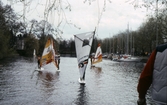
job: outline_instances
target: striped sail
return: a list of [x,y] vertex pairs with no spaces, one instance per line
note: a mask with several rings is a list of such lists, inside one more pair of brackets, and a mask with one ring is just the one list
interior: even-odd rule
[[76,52],[78,64],[80,76],[80,79],[83,79],[84,81],[85,77],[85,73],[88,62],[90,51],[92,44],[92,43],[94,36],[94,30],[93,32],[89,32],[81,34],[74,35],[75,43]]
[[99,44],[96,51],[95,55],[93,59],[92,64],[94,64],[98,63],[102,61],[102,51],[100,45],[101,44]]
[[50,63],[53,62],[57,68],[57,64],[55,62],[55,52],[53,46],[53,40],[50,38],[48,38],[47,42],[46,42],[44,50],[42,55],[41,62],[40,63],[41,67]]

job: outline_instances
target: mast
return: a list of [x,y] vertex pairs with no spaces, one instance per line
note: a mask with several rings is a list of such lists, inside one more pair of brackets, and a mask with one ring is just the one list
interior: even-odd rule
[[113,37],[113,55],[114,53],[114,35]]
[[157,17],[156,24],[156,46],[158,46],[158,0],[156,0],[156,19]]
[[110,38],[111,40],[110,34],[109,32],[109,55],[111,52],[111,43]]
[[135,42],[134,37],[133,35],[132,39],[133,47],[133,57],[134,55],[135,49],[134,44],[134,40]]
[[127,35],[127,54],[129,54],[129,22],[127,26],[128,28],[128,29],[127,32],[128,30]]

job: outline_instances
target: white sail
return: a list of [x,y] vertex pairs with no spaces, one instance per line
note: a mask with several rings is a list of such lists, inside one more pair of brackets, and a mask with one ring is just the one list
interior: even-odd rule
[[92,44],[92,43],[94,36],[94,30],[93,32],[89,32],[81,34],[74,35],[75,42],[76,52],[78,63],[79,70],[80,74],[80,78],[81,80],[85,80],[85,72],[88,62],[90,52]]
[[36,50],[34,48],[33,56],[36,56]]

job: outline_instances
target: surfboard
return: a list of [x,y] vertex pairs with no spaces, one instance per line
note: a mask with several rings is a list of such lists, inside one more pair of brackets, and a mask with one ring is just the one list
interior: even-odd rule
[[84,85],[86,83],[85,80],[81,80],[79,77],[78,81],[79,83]]
[[60,72],[62,70],[58,69],[57,72]]
[[38,68],[37,68],[34,70],[40,72],[44,71],[44,68],[41,67],[40,69]]

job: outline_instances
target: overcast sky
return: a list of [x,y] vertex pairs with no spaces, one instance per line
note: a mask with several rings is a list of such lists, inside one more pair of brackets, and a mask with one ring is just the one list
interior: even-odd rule
[[[71,11],[65,10],[64,11],[65,16],[67,21],[72,24],[70,25],[66,23],[64,18],[63,16],[63,21],[60,27],[63,31],[62,37],[68,39],[73,38],[75,34],[83,33],[85,32],[94,31],[95,27],[97,28],[96,35],[97,38],[106,38],[111,37],[116,34],[125,31],[128,27],[128,22],[129,24],[129,29],[132,30],[137,30],[140,25],[145,21],[147,12],[145,8],[141,9],[140,8],[134,9],[134,6],[128,2],[125,1],[134,1],[132,0],[111,0],[111,4],[108,0],[106,0],[106,7],[104,12],[102,13],[102,11],[104,4],[104,0],[91,0],[92,2],[90,5],[89,2],[90,0],[68,0],[68,2],[71,6]],[[44,11],[47,4],[47,3],[50,4],[45,0],[26,0],[27,4],[25,17],[29,20],[34,19],[38,20],[43,20],[44,18]],[[13,4],[12,6],[17,13],[23,14],[23,3],[19,2],[18,3],[14,2],[17,0],[13,0],[13,3],[8,0],[1,1],[5,4]],[[57,26],[57,21],[59,21],[60,23],[61,17],[58,17],[57,12],[53,13],[52,11],[52,15],[49,15],[48,21],[56,26]],[[64,9],[67,5],[67,0],[63,0],[62,6]],[[99,25],[98,22],[99,18],[100,20]],[[101,12],[102,14],[101,18],[100,17]],[[52,1],[54,0],[49,0]],[[86,1],[85,3],[83,2]]]

